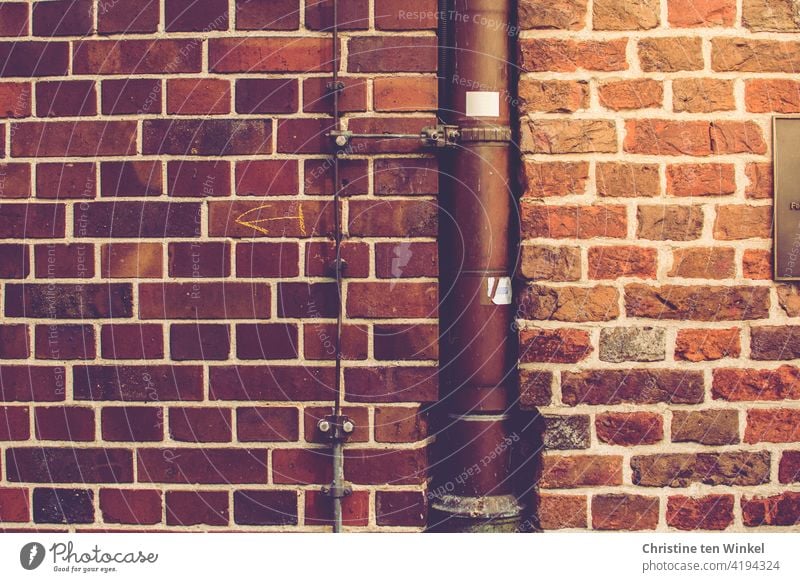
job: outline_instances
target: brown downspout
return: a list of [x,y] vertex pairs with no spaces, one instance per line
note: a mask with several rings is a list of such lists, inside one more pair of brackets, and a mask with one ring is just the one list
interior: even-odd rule
[[522,509],[513,491],[512,445],[519,438],[512,427],[510,413],[514,400],[514,374],[513,308],[509,284],[513,272],[511,218],[515,202],[510,176],[512,154],[511,131],[512,80],[510,58],[514,35],[511,27],[513,0],[451,0],[449,16],[450,69],[442,72],[441,114],[446,123],[460,127],[460,143],[441,158],[440,205],[441,209],[440,260],[441,267],[440,358],[441,397],[437,405],[438,423],[430,497],[429,531],[517,531]]

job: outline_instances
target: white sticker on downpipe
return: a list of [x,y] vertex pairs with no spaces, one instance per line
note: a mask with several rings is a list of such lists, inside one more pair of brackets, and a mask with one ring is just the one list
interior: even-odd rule
[[487,295],[491,302],[496,305],[509,305],[512,301],[512,292],[511,277],[488,277],[487,282]]
[[472,117],[499,117],[500,113],[500,96],[499,92],[480,91],[468,91],[466,94],[466,115]]

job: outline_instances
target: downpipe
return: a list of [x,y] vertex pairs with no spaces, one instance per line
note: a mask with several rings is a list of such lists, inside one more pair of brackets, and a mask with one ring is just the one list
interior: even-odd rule
[[523,507],[515,495],[513,450],[520,437],[514,430],[511,412],[516,400],[515,355],[512,286],[513,265],[511,223],[515,200],[511,177],[513,147],[511,125],[512,86],[511,53],[514,36],[511,0],[439,0],[439,14],[448,16],[447,23],[440,23],[440,43],[446,44],[440,53],[440,115],[444,123],[459,127],[459,145],[442,153],[440,168],[440,398],[434,409],[437,425],[428,531],[456,532],[519,531]]

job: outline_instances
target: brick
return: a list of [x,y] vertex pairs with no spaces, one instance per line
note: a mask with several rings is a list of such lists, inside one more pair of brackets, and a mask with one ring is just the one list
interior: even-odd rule
[[773,278],[772,261],[772,254],[766,250],[758,250],[748,249],[744,251],[742,260],[743,274],[744,278],[759,280],[769,280]]
[[723,72],[731,71],[744,72],[794,72],[800,64],[800,44],[795,41],[763,40],[723,37],[712,39],[711,67],[714,71]]
[[140,314],[141,319],[265,319],[270,317],[270,288],[267,284],[236,282],[232,283],[165,283],[139,284]]
[[[0,406],[0,441],[22,441],[30,439],[30,428],[29,411],[28,407],[16,406],[12,407],[6,406]],[[1,507],[3,502],[0,502]]]
[[9,481],[18,482],[51,483],[128,483],[133,481],[132,453],[128,450],[109,448],[85,448],[21,447],[6,449],[6,469]]
[[732,328],[728,329],[682,329],[678,331],[675,348],[675,359],[693,362],[710,361],[731,357],[739,357],[741,350],[739,334],[739,328]]
[[405,317],[412,318],[427,318],[436,317],[438,305],[438,285],[434,283],[354,283],[349,283],[346,310],[349,317],[358,318],[378,318],[376,319]]
[[538,514],[539,526],[544,530],[555,530],[567,528],[587,528],[587,501],[585,496],[562,495],[540,494],[538,498]]
[[217,38],[209,40],[209,71],[215,73],[306,73],[331,71],[333,59],[333,46],[331,38],[317,38],[265,37],[263,38]]
[[678,155],[705,156],[713,154],[754,153],[762,154],[766,152],[766,145],[760,128],[751,121],[723,121],[715,122],[693,121],[649,120],[627,120],[626,125],[626,135],[623,149],[628,153],[658,155]]
[[329,450],[321,449],[275,449],[272,454],[273,483],[282,484],[293,484],[297,485],[310,484],[329,484],[332,479],[331,454]]
[[746,497],[742,499],[742,513],[744,525],[748,527],[767,526],[791,526],[800,523],[800,493],[787,491],[770,497]]
[[269,277],[290,278],[298,275],[298,260],[299,256],[298,245],[293,242],[255,243],[244,242],[236,244],[236,277]]
[[29,17],[28,13],[29,7],[29,3],[23,2],[4,2],[0,7],[0,36],[5,37],[11,37],[24,36],[28,34],[29,24]]
[[15,124],[11,148],[12,156],[17,157],[86,157],[132,155],[136,155],[136,121],[84,121],[73,121],[33,122]]
[[586,188],[589,177],[589,164],[585,162],[536,162],[524,161],[521,171],[521,179],[523,186],[523,196],[535,199],[554,196],[560,196],[581,195],[586,193]]
[[522,130],[520,147],[524,153],[543,154],[592,153],[614,153],[618,150],[616,128],[613,122],[606,120],[573,120],[551,119],[529,119],[522,126]]
[[38,407],[34,409],[34,423],[36,438],[40,440],[69,441],[95,441],[95,415],[93,410],[89,408],[70,406],[63,407]]
[[[303,110],[308,113],[333,113],[333,94],[327,87],[332,81],[331,77],[311,77],[303,80]],[[343,76],[338,78],[345,86],[339,91],[338,102],[340,112],[362,112],[367,110],[367,78]]]
[[350,215],[349,232],[351,236],[381,237],[435,237],[438,231],[438,218],[436,205],[431,201],[358,200],[350,202]]
[[231,274],[230,255],[230,244],[225,242],[205,242],[201,243],[170,243],[168,249],[168,255],[169,275],[173,277],[190,277],[194,278],[217,277],[227,277]]
[[593,352],[589,331],[574,329],[550,329],[526,328],[519,331],[519,355],[521,363],[576,363],[587,358]]
[[58,360],[90,360],[95,358],[95,343],[94,328],[90,325],[61,325],[53,323],[52,324],[35,326],[35,350],[37,359]]
[[800,296],[797,286],[793,285],[778,285],[777,287],[779,304],[784,312],[791,317],[796,317],[800,312]]
[[101,326],[101,353],[103,358],[110,359],[141,359],[156,360],[164,357],[162,326],[155,324],[111,324]]
[[101,489],[99,496],[99,505],[104,523],[136,525],[152,525],[160,523],[162,518],[162,496],[160,491],[141,489],[134,490],[114,489]]
[[782,483],[787,483],[800,482],[800,451],[784,451],[781,457],[779,467],[779,481]]
[[29,251],[27,245],[17,244],[0,244],[0,276],[4,279],[24,279],[30,273],[30,266]]
[[632,277],[648,279],[656,278],[657,264],[657,256],[656,249],[627,246],[596,246],[590,248],[588,253],[589,279],[617,279],[621,277]]
[[[334,360],[336,351],[334,345],[336,329],[335,324],[320,323],[318,324],[307,324],[303,326],[304,342],[304,358],[312,360]],[[368,330],[366,326],[360,325],[344,325],[342,332],[341,351],[343,360],[365,360],[368,356]]]
[[345,387],[347,398],[350,402],[383,402],[387,403],[396,402],[434,402],[438,396],[438,378],[436,368],[426,367],[360,367],[345,370]]
[[160,18],[160,8],[158,0],[127,0],[123,3],[103,2],[98,4],[97,19],[97,29],[99,34],[118,34],[151,33],[156,32]]
[[519,24],[522,29],[544,29],[577,30],[584,26],[587,10],[587,0],[561,0],[545,3],[528,0],[519,4],[518,10]]
[[600,348],[599,357],[601,361],[617,363],[627,361],[637,361],[641,362],[654,361],[661,361],[665,359],[665,330],[660,328],[640,327],[623,327],[619,328],[602,328],[600,332]]
[[74,400],[117,401],[153,401],[190,400],[196,401],[202,399],[202,368],[197,366],[176,366],[149,364],[151,365],[77,366],[73,369],[74,389]]
[[650,79],[638,79],[636,80],[613,81],[604,83],[598,87],[598,94],[601,105],[611,110],[628,110],[661,107],[663,100],[663,86],[661,82]]
[[702,42],[700,38],[684,37],[676,37],[674,38],[645,38],[640,40],[638,44],[638,52],[641,69],[646,72],[672,72],[701,70],[705,64],[702,52]]
[[[369,501],[370,495],[368,491],[355,491],[342,501],[342,524],[349,527],[363,527],[369,524]],[[305,515],[304,524],[331,527],[334,521],[332,505],[321,491],[307,490],[305,494]]]
[[94,522],[94,492],[86,489],[76,489],[34,488],[31,505],[33,510],[34,523],[67,524],[90,524]]
[[0,199],[30,198],[31,194],[31,166],[27,164],[7,163],[9,164],[0,164]]
[[773,178],[772,165],[768,163],[748,163],[745,168],[746,175],[749,182],[745,188],[745,197],[755,199],[763,199],[772,198],[773,192]]
[[267,366],[261,365],[247,366],[229,366],[211,367],[210,372],[209,399],[214,400],[273,401],[321,401],[333,399],[334,376],[332,367],[294,366]]
[[167,113],[174,115],[220,115],[230,113],[231,93],[230,82],[226,80],[213,78],[181,78],[167,80]]
[[376,520],[378,525],[389,526],[422,527],[427,523],[428,505],[425,497],[421,492],[407,491],[376,491]]
[[127,78],[105,80],[101,81],[101,110],[104,115],[125,115],[134,114],[138,115],[155,114],[160,114],[162,110],[161,94],[162,90],[162,81],[158,79],[143,79]]
[[18,488],[2,488],[0,491],[0,522],[15,522],[24,523],[30,521],[30,508],[29,493],[26,489]]
[[432,0],[410,0],[406,1],[390,0],[375,0],[375,27],[380,30],[432,30],[436,28],[437,21],[436,12],[436,3]]
[[[349,123],[349,129],[355,133],[396,133],[416,135],[420,134],[424,127],[428,127],[435,123],[436,116],[431,115],[419,116],[389,117],[385,116],[375,117],[356,117],[351,119]],[[364,139],[354,138],[351,143],[352,148],[365,154],[394,154],[427,153],[418,138],[402,139]]]
[[103,277],[114,278],[158,278],[162,276],[162,246],[157,243],[140,243],[115,243],[104,245],[101,250],[101,273]]
[[524,245],[520,247],[521,253],[519,270],[522,277],[534,281],[576,281],[580,279],[581,267],[581,259],[579,249],[572,247],[558,247]]
[[278,287],[278,313],[280,317],[311,318],[335,318],[338,307],[338,297],[334,283],[327,282],[323,283],[307,283],[303,282],[291,283],[281,283]]
[[[370,0],[351,0],[350,2],[338,6],[338,27],[343,30],[363,30],[369,28]],[[306,4],[305,21],[306,27],[312,30],[332,31],[334,25],[333,14],[333,0],[307,0]]]
[[607,238],[624,238],[627,234],[627,215],[624,206],[614,205],[602,205],[582,206],[568,205],[558,206],[527,203],[523,200],[521,211],[522,232],[523,238],[578,238],[582,239]]
[[373,80],[373,105],[375,111],[425,111],[436,110],[438,106],[437,81],[435,77],[384,77]]
[[593,6],[593,29],[598,30],[646,30],[654,28],[660,24],[660,0],[645,0],[638,2],[627,2],[623,0],[597,0]]
[[96,167],[94,163],[46,163],[38,164],[36,170],[36,197],[44,199],[90,199],[95,198],[97,190]]
[[427,452],[425,448],[415,449],[387,449],[383,450],[369,449],[351,449],[345,450],[345,478],[355,484],[390,484],[394,485],[417,484],[424,482],[427,464]]
[[536,406],[548,406],[552,400],[552,395],[553,373],[540,370],[531,370],[521,369],[519,372],[519,388],[520,392],[519,397],[520,406],[524,408],[528,408]]
[[165,497],[167,525],[192,526],[197,525],[220,526],[228,525],[229,521],[228,495],[226,491],[167,491]]
[[[332,414],[332,406],[326,407],[306,407],[303,414],[304,432],[305,440],[309,442],[320,443],[324,443],[329,442],[328,437],[320,431],[318,425],[319,421]],[[367,407],[345,406],[341,409],[343,414],[349,417],[355,425],[355,428],[349,437],[349,442],[369,442],[372,431],[369,416],[369,410]]]
[[736,0],[680,0],[669,0],[667,5],[668,9],[668,19],[670,26],[678,28],[689,27],[710,27],[721,26],[728,27],[733,26],[736,15]]
[[574,450],[589,449],[591,438],[590,420],[588,415],[548,415],[543,417],[544,423],[544,429],[542,435],[542,444],[545,450]]
[[363,73],[396,72],[434,72],[437,68],[437,58],[436,39],[432,37],[396,36],[363,36],[352,38],[348,44],[348,57],[347,68],[348,72]]
[[272,491],[262,490],[238,490],[233,493],[234,511],[234,521],[240,525],[294,525],[298,524],[297,492],[293,491],[277,490]]
[[209,324],[174,324],[170,326],[170,358],[176,361],[191,360],[227,360],[230,350],[230,331],[227,325]]
[[29,357],[28,338],[28,329],[26,325],[4,324],[0,326],[0,359],[25,359]]
[[740,442],[739,433],[739,421],[738,411],[723,409],[710,409],[704,410],[683,411],[679,410],[673,411],[671,427],[671,438],[673,442],[694,442],[704,445],[715,446],[736,444]]
[[551,288],[540,285],[530,284],[521,291],[519,303],[519,317],[534,320],[549,320],[571,322],[606,321],[616,319],[619,315],[619,293],[614,287],[600,286],[591,288],[577,287],[565,287]]
[[635,456],[631,459],[631,467],[633,471],[633,484],[646,487],[687,487],[693,484],[738,486],[746,486],[763,484],[769,482],[770,464],[770,454],[766,452],[723,452],[711,453],[683,454],[679,453]]
[[326,134],[336,128],[331,118],[303,118],[301,119],[283,119],[278,121],[278,153],[304,154],[325,153],[331,149],[331,140]]
[[735,194],[736,184],[734,166],[730,164],[680,164],[667,166],[667,194],[674,196],[723,196]]
[[300,0],[235,0],[236,30],[295,30],[299,28]]
[[622,484],[622,456],[614,456],[584,455],[566,456],[545,455],[542,459],[541,477],[539,481],[539,486],[546,489],[606,486]]
[[77,42],[74,47],[73,58],[73,73],[83,75],[130,75],[200,73],[202,66],[202,57],[201,44],[196,41],[172,39],[156,39],[116,40],[86,40]]
[[28,402],[35,401],[48,402],[63,401],[65,397],[65,372],[63,367],[49,367],[26,365],[22,366],[0,365],[0,402]]
[[159,196],[163,192],[161,172],[162,174],[162,167],[160,162],[140,161],[125,161],[121,162],[101,162],[101,196],[108,197]]
[[81,80],[71,81],[60,81],[42,82],[36,83],[36,104],[38,117],[52,117],[93,116],[97,114],[97,101],[94,81],[85,81]]
[[604,495],[593,495],[591,505],[592,527],[598,530],[626,530],[630,531],[647,530],[653,530],[657,527],[659,519],[659,507],[660,503],[658,498],[631,494],[602,494]]
[[800,345],[798,341],[800,329],[796,326],[783,325],[779,326],[768,326],[751,328],[751,360],[791,360],[797,358],[800,353]]
[[143,153],[148,154],[197,155],[209,156],[257,154],[272,154],[272,121],[228,119],[169,119],[167,120],[144,120],[143,125]]
[[714,370],[713,377],[712,394],[715,399],[723,399],[731,401],[763,401],[793,399],[800,399],[800,385],[798,379],[800,372],[792,366],[782,366],[774,370],[761,370],[724,368]]
[[585,81],[574,81],[544,80],[524,78],[519,81],[518,95],[520,112],[524,114],[532,112],[559,113],[566,113],[573,112],[589,107],[589,84]]
[[163,409],[150,407],[113,407],[109,406],[102,409],[101,414],[102,438],[107,441],[114,442],[159,442],[164,440],[164,414]]
[[[375,265],[377,278],[435,277],[438,273],[438,251],[435,243],[415,243],[401,242],[399,243],[376,243],[375,248]],[[352,263],[348,262],[348,277],[354,277],[353,269],[349,267]]]
[[792,0],[743,0],[742,23],[744,27],[754,31],[796,31],[800,26],[800,17]]
[[171,439],[176,441],[197,442],[230,442],[232,438],[232,430],[231,409],[218,407],[212,408],[169,408],[169,434]]
[[678,112],[703,113],[734,110],[736,106],[733,91],[733,80],[687,78],[689,79],[676,79],[672,81],[673,99],[673,110]]
[[800,441],[800,411],[789,409],[752,409],[747,412],[747,424],[743,441],[747,443],[772,442],[782,443]]
[[165,28],[167,32],[207,32],[213,30],[228,30],[228,0],[205,0],[201,1],[195,0],[164,0]]
[[298,351],[299,347],[297,325],[281,323],[269,323],[265,324],[236,324],[236,334],[237,358],[244,360],[263,360],[294,359],[298,357]]
[[236,410],[237,439],[242,442],[290,442],[297,441],[299,437],[299,419],[297,407],[241,407]]
[[238,79],[236,83],[236,91],[235,104],[237,113],[250,114],[281,113],[294,113],[298,111],[299,87],[297,79]]
[[673,254],[673,265],[667,276],[673,277],[696,278],[705,279],[722,279],[733,278],[735,271],[734,261],[735,250],[731,248],[698,247],[692,248],[674,249]]
[[583,41],[567,39],[539,38],[526,38],[519,41],[519,64],[523,72],[574,72],[579,70],[596,71],[622,71],[628,68],[626,50],[628,39],[624,38],[605,41],[599,40],[589,40]]
[[396,443],[418,442],[428,437],[428,415],[417,408],[383,407],[378,407],[375,411],[375,438],[377,442]]
[[656,240],[673,240],[682,241],[695,240],[701,236],[704,217],[702,208],[695,206],[663,205],[640,205],[637,210],[637,218],[638,224],[637,237],[641,239]]
[[373,326],[374,357],[378,360],[433,360],[438,359],[438,326],[430,324],[382,324]]
[[114,202],[96,202],[84,205],[74,219],[76,232],[81,236],[116,238],[152,238],[175,237],[195,237],[200,235],[200,204],[152,201],[116,201]]
[[755,79],[745,81],[745,103],[747,111],[758,113],[768,113],[772,112],[783,113],[800,113],[800,84],[794,81],[785,79]]
[[770,238],[772,231],[772,208],[768,206],[726,205],[717,206],[717,214],[714,226],[714,237],[719,240],[738,240],[750,238]]
[[396,196],[437,195],[439,190],[438,184],[439,174],[437,161],[429,158],[390,158],[388,159],[376,159],[374,163],[374,173],[375,193],[379,195]]
[[89,0],[52,0],[48,2],[37,2],[32,4],[32,23],[34,36],[81,36],[91,34],[93,27],[93,2]]
[[[366,160],[351,160],[345,159],[340,161],[339,191],[341,196],[351,196],[368,193],[370,180]],[[305,180],[303,185],[304,193],[310,195],[330,195],[334,193],[333,169],[329,160],[310,159],[304,161],[305,172]],[[381,175],[376,177],[376,193],[383,194],[387,193],[380,190]],[[379,167],[382,162],[376,159],[374,163]],[[386,163],[394,163],[391,159]]]
[[267,483],[266,450],[237,448],[233,449],[218,448],[208,449],[141,449],[137,450],[137,474],[140,482],[199,484],[212,484]]
[[211,161],[190,161],[182,160],[176,162],[170,161],[167,165],[168,180],[167,191],[168,195],[175,197],[205,198],[210,197],[222,197],[231,195],[230,181],[231,171],[229,162],[219,160]]
[[632,412],[630,413],[605,413],[597,415],[595,423],[598,440],[613,445],[631,446],[655,444],[663,439],[663,417],[659,414],[644,412]]
[[697,371],[668,370],[660,369],[642,369],[640,370],[593,370],[577,372],[562,372],[562,401],[569,406],[584,404],[592,405],[629,403],[646,404],[664,403],[681,404],[696,404],[704,401],[704,385],[702,373]]
[[297,195],[299,191],[298,164],[295,160],[249,160],[245,162],[236,162],[236,194],[250,196],[291,195]]
[[328,201],[296,201],[282,200],[271,202],[256,201],[214,202],[209,204],[209,235],[214,237],[219,236],[238,238],[249,238],[263,236],[279,238],[286,237],[296,237],[325,236],[331,233],[333,228],[333,204]]
[[[4,63],[0,77],[39,77],[64,76],[68,74],[69,52],[69,46],[68,42],[10,41],[0,42],[0,62]],[[22,23],[17,22],[17,26],[21,27]]]
[[596,170],[597,192],[599,196],[608,197],[651,197],[660,195],[661,188],[658,165],[651,164],[639,164],[616,162],[597,163]]
[[636,283],[625,286],[625,301],[627,316],[632,317],[654,318],[664,320],[684,320],[707,321],[744,320],[761,319],[767,317],[769,309],[769,289],[737,286],[722,287],[665,285],[654,287]]
[[95,284],[54,284],[50,285],[44,284],[6,285],[6,301],[5,312],[8,317],[33,317],[67,319],[86,319],[132,317],[132,289],[130,284],[99,283]]

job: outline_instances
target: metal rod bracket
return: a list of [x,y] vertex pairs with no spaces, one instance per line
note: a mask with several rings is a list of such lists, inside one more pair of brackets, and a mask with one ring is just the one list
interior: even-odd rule
[[333,442],[345,442],[355,430],[355,423],[348,417],[344,415],[328,415],[319,421],[317,425],[320,432],[329,440]]

